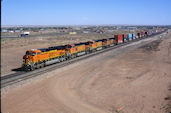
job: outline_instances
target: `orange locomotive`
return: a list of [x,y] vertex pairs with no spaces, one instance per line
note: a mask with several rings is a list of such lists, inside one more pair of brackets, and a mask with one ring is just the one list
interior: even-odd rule
[[66,53],[69,58],[73,58],[76,57],[77,49],[77,47],[73,44],[67,44],[69,45],[65,45],[65,48],[67,52]]
[[79,43],[75,44],[72,44],[68,45],[70,44],[66,45],[65,46],[66,54],[68,55],[66,55],[70,60],[70,58],[74,58],[81,55],[85,54],[86,46],[84,43]]
[[96,44],[96,50],[100,50],[103,49],[103,41],[101,40],[95,40]]
[[96,42],[94,41],[88,41],[89,47],[89,51],[92,52],[96,50],[97,46]]
[[109,38],[110,42],[110,46],[113,46],[117,44],[117,42],[115,38]]
[[65,56],[66,54],[64,53],[66,53],[65,49],[59,48],[62,46],[55,46],[57,47],[52,47],[41,49],[33,49],[26,51],[26,53],[23,57],[23,66],[25,69],[23,70],[35,70],[33,69],[43,67],[50,64],[54,62],[54,60],[58,62],[66,60]]
[[111,43],[110,39],[106,39],[108,38],[102,40],[103,44],[103,46],[104,48],[109,47]]

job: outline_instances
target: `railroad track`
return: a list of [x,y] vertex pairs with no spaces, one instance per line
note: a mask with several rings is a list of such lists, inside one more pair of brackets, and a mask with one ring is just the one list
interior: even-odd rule
[[[72,64],[81,60],[97,55],[102,53],[107,52],[111,50],[122,46],[125,45],[138,41],[143,39],[147,39],[145,38],[140,38],[142,39],[138,39],[128,42],[113,46],[109,48],[108,48],[98,51],[88,54],[65,61],[51,65],[47,66],[43,68],[37,69],[33,71],[27,72],[22,72],[24,71],[18,72],[11,74],[1,77],[1,89],[5,87],[19,82],[22,81],[26,80],[45,73],[59,68],[63,67],[67,65]],[[158,33],[153,35],[147,38],[151,38],[162,33],[166,32],[165,30],[164,32]]]

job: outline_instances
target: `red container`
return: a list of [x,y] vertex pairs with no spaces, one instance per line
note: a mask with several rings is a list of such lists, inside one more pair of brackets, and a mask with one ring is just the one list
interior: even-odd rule
[[118,37],[118,43],[123,43],[123,34],[119,34]]

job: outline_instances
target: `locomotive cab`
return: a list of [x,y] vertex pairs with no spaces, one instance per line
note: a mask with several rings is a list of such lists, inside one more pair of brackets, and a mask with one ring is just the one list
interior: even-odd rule
[[34,70],[34,65],[36,62],[37,58],[41,51],[39,50],[31,49],[33,50],[30,50],[26,51],[25,55],[23,57],[23,66],[24,70]]

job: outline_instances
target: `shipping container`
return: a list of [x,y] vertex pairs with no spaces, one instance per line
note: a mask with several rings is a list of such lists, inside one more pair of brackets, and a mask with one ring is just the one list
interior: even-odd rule
[[141,34],[139,33],[137,33],[138,38],[141,38]]
[[131,40],[133,39],[133,34],[129,33],[128,35],[128,39]]
[[148,36],[148,32],[146,32],[144,34],[146,38]]
[[136,34],[134,32],[133,36],[133,39],[136,39]]
[[115,40],[116,38],[117,44],[122,43],[123,43],[124,40],[123,35],[124,34],[117,34],[119,35],[114,35]]
[[128,42],[129,38],[128,40],[128,34],[124,34],[124,42]]
[[142,33],[141,31],[141,37],[144,37],[145,36],[143,31]]
[[151,34],[151,31],[148,31],[148,36],[152,35]]

